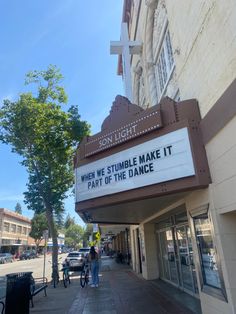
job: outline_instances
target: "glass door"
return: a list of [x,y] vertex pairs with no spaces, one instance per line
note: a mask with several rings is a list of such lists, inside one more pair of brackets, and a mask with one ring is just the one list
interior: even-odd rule
[[191,235],[189,226],[185,225],[186,226],[178,226],[175,228],[177,247],[178,263],[180,278],[179,277],[180,285],[184,290],[187,290],[193,293],[196,293],[196,278],[195,267],[193,259],[193,253]]
[[159,244],[159,254],[161,265],[161,278],[170,282],[178,286],[180,289],[185,290],[193,294],[197,294],[197,287],[195,267],[193,259],[193,255],[192,242],[191,238],[190,229],[188,225],[184,225],[178,226],[167,228],[158,232]]
[[176,261],[175,244],[174,236],[172,228],[168,228],[168,229],[159,233],[160,249],[161,264],[162,266],[161,268],[162,278],[170,281],[178,285],[178,273]]

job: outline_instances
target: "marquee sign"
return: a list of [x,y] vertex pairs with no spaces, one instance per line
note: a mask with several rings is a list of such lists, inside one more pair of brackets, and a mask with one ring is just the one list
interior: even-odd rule
[[195,173],[188,133],[188,129],[186,127],[178,130],[150,140],[117,153],[76,168],[76,202],[78,202],[124,191],[135,189],[141,187],[195,175]]
[[93,136],[85,145],[85,157],[88,157],[102,151],[137,137],[154,130],[159,128],[162,126],[161,119],[160,110],[159,108],[154,111],[150,112],[147,114],[145,113],[138,118],[127,124],[112,131],[102,135],[103,136]]

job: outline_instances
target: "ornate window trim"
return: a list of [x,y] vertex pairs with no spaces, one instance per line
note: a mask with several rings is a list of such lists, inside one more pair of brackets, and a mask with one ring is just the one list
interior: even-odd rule
[[160,100],[164,94],[173,74],[173,73],[175,66],[173,55],[172,47],[171,45],[167,19],[166,20],[161,35],[161,39],[155,52],[156,53],[154,58],[155,66],[155,75],[157,87],[158,95],[158,100]]
[[[139,61],[133,71],[134,71],[135,75],[134,80],[134,103],[138,105],[143,108],[145,108],[147,107],[146,94],[146,90],[145,86],[144,77],[143,68],[140,61]],[[141,92],[142,94],[142,100],[141,97]],[[141,85],[142,83],[142,87]]]

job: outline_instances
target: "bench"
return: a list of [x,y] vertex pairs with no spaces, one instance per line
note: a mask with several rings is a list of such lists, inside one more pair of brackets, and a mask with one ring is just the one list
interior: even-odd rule
[[32,307],[34,307],[33,298],[36,295],[40,292],[44,290],[44,295],[47,296],[46,289],[48,286],[48,282],[46,277],[35,278],[31,277],[30,294],[30,298]]

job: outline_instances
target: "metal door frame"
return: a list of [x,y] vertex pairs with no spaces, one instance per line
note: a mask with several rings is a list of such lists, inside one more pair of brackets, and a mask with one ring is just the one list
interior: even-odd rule
[[178,256],[179,266],[178,265],[179,271],[179,280],[180,284],[179,288],[184,291],[189,293],[190,294],[195,295],[198,293],[194,292],[196,289],[195,284],[193,276],[193,268],[190,262],[189,266],[188,264],[190,275],[191,273],[192,291],[184,287],[183,280],[182,272],[181,259],[179,245],[178,240],[177,229],[183,227],[184,227],[185,234],[187,246],[188,254],[189,257],[190,255],[189,244],[187,230],[185,229],[190,228],[188,224],[186,223],[182,224],[179,224],[173,227],[175,235],[176,235],[176,247],[178,252]]
[[193,268],[191,264],[189,266],[191,277],[192,286],[192,290],[186,289],[183,285],[183,280],[181,267],[180,258],[179,243],[178,245],[177,230],[178,228],[183,227],[185,228],[185,233],[187,245],[188,253],[189,255],[189,244],[186,227],[190,228],[189,224],[185,222],[186,223],[182,223],[171,226],[166,228],[162,228],[158,230],[157,229],[157,234],[160,252],[159,251],[162,270],[159,275],[164,275],[163,274],[163,269],[164,271],[163,262],[163,251],[162,249],[160,233],[164,232],[168,230],[171,230],[174,246],[175,263],[175,267],[177,272],[177,278],[178,284],[172,281],[171,278],[171,275],[169,262],[167,263],[168,267],[168,271],[169,277],[170,279],[164,278],[161,276],[161,279],[175,286],[179,289],[185,292],[198,298],[199,298],[199,295],[195,286],[195,284],[193,276]]

